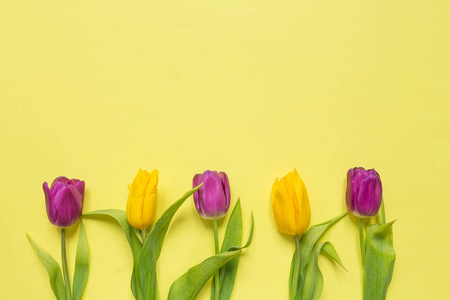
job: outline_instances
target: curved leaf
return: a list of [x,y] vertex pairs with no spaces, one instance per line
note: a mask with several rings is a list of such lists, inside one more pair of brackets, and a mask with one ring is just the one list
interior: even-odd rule
[[99,210],[83,214],[83,217],[90,218],[95,218],[101,216],[106,216],[114,218],[119,224],[122,228],[133,253],[133,257],[135,258],[139,256],[142,246],[141,242],[137,236],[133,227],[129,223],[127,219],[126,212],[122,210],[114,209],[107,209],[103,210]]
[[[235,205],[231,215],[228,222],[221,249],[221,253],[225,252],[225,251],[233,246],[241,246],[242,238],[242,232],[243,228],[242,223],[242,216],[241,209],[240,200],[239,198]],[[227,263],[220,269],[220,273],[219,277],[221,282],[219,300],[226,300],[230,299],[231,295],[233,289],[238,267],[240,255],[239,255]],[[215,292],[214,288],[214,284],[212,284],[212,291],[211,295],[213,298]]]
[[232,246],[228,248],[228,251],[210,257],[201,263],[191,268],[183,275],[173,282],[170,289],[168,299],[171,300],[194,300],[198,294],[211,276],[220,268],[225,264],[239,255],[242,249],[249,247],[252,243],[254,231],[254,218],[252,212],[251,217],[251,228],[247,242],[244,246],[240,247]]
[[295,297],[299,297],[300,293],[302,295],[301,300],[319,300],[322,293],[324,282],[323,276],[320,270],[318,263],[318,258],[321,251],[331,258],[343,268],[345,269],[333,245],[329,242],[324,243],[320,243],[315,245],[312,252],[311,257],[306,267],[305,278],[304,284],[301,291]]
[[121,227],[124,232],[131,249],[134,261],[131,282],[131,289],[133,294],[135,298],[139,300],[143,299],[142,291],[138,272],[137,274],[139,260],[142,244],[137,235],[135,230],[129,223],[126,216],[126,212],[122,210],[114,209],[105,209],[91,212],[84,214],[83,217],[91,218],[95,218],[103,216],[111,217],[117,221]]
[[210,257],[199,264],[191,268],[183,275],[173,282],[169,291],[168,300],[194,300],[203,287],[209,279],[216,271],[218,269],[231,260],[240,254],[241,250],[237,250],[235,251],[229,251]]
[[313,248],[317,241],[327,230],[344,217],[348,214],[348,211],[326,222],[312,226],[304,233],[300,240],[300,255],[301,259],[300,266],[300,272],[298,288],[300,290],[302,287],[304,281],[306,269],[305,268],[309,261],[311,254]]
[[395,221],[385,224],[375,224],[371,225],[367,228],[366,247],[366,254],[364,264],[364,276],[363,299],[366,300],[378,300],[386,298],[388,287],[392,278],[396,255],[393,245],[393,239],[392,226]]
[[75,265],[75,269],[73,283],[73,300],[80,300],[87,282],[89,271],[89,252],[87,240],[84,226],[83,221],[80,221],[80,228],[79,237],[76,256]]
[[184,194],[180,199],[170,206],[158,220],[150,234],[145,241],[142,250],[139,260],[139,266],[138,266],[140,281],[145,299],[149,300],[158,299],[157,291],[158,289],[156,279],[156,264],[161,252],[165,237],[171,221],[174,215],[187,198],[192,195],[195,191],[201,187],[201,183],[200,185]]
[[250,246],[252,242],[254,233],[254,216],[252,212],[251,215],[251,226],[249,236],[247,241],[245,245],[240,247],[233,246],[229,247],[227,251],[231,251],[240,250],[244,249]]
[[27,237],[29,241],[34,249],[37,255],[47,270],[49,276],[50,282],[51,287],[55,295],[58,300],[66,300],[65,289],[60,267],[59,265],[53,257],[36,243],[35,243],[27,232]]
[[323,276],[318,265],[318,257],[325,243],[319,243],[314,246],[311,255],[310,259],[306,267],[305,277],[303,286],[300,293],[302,295],[301,300],[315,300],[319,299],[323,289]]
[[332,259],[338,264],[346,271],[348,271],[343,264],[337,252],[331,242],[326,242],[323,246],[321,250],[322,252]]

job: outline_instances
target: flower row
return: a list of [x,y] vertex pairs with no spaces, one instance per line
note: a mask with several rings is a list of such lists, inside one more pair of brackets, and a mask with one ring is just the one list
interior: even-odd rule
[[[215,254],[194,266],[172,283],[167,299],[194,299],[208,280],[212,277],[211,299],[230,299],[236,277],[240,253],[251,244],[253,236],[253,214],[250,233],[247,243],[242,247],[242,218],[240,204],[238,200],[229,219],[221,248],[219,242],[217,220],[226,216],[230,206],[230,184],[226,172],[206,171],[193,177],[193,188],[171,205],[155,223],[155,216],[157,200],[158,170],[148,171],[139,169],[132,183],[128,185],[129,192],[126,211],[109,209],[86,213],[85,218],[111,217],[121,226],[126,236],[133,255],[133,270],[131,278],[131,291],[136,299],[159,299],[156,275],[156,266],[170,222],[181,205],[192,195],[196,209],[200,216],[211,221],[214,231]],[[328,228],[334,225],[348,213],[341,214],[326,222],[309,227],[311,216],[308,194],[304,183],[296,169],[280,179],[276,179],[273,185],[271,195],[274,219],[279,230],[283,233],[294,236],[296,248],[292,261],[289,282],[290,299],[318,299],[322,293],[321,274],[316,263],[320,253],[325,253],[345,269],[333,245],[329,242],[322,243],[318,242]],[[360,219],[360,240],[363,268],[371,267],[372,271],[364,275],[364,299],[384,299],[392,274],[395,255],[392,245],[392,223],[385,223],[384,206],[381,212],[381,222],[376,228],[371,225],[367,229],[366,239],[364,239],[364,219],[376,216],[382,204],[382,186],[379,174],[374,169],[352,168],[347,173],[346,203],[349,211]],[[68,271],[65,244],[65,228],[77,223],[81,216],[84,198],[85,181],[58,176],[49,187],[46,181],[43,185],[47,214],[50,222],[61,229],[62,265],[63,275],[57,262],[28,236],[37,254],[48,270],[53,291],[57,299],[81,299],[89,272],[88,248],[83,223],[81,223],[72,289]],[[384,258],[388,257],[388,271],[382,266],[376,266],[379,257]],[[373,239],[381,240],[381,246]]]

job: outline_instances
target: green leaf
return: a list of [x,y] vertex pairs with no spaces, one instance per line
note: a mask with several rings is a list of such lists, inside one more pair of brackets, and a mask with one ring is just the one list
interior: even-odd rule
[[302,288],[296,296],[297,297],[301,296],[301,300],[319,300],[323,289],[324,282],[323,277],[318,264],[319,253],[321,252],[324,253],[331,258],[343,268],[345,269],[333,245],[329,241],[324,243],[320,243],[315,245],[312,252],[310,259],[306,267],[305,278],[304,284]]
[[252,213],[251,218],[251,228],[248,240],[244,246],[240,247],[233,246],[229,247],[227,251],[208,258],[201,263],[191,268],[183,275],[173,282],[170,289],[168,297],[169,300],[194,300],[205,284],[214,273],[225,264],[239,255],[242,249],[249,247],[252,243],[254,230],[254,218]]
[[[235,205],[231,215],[228,222],[224,238],[221,249],[221,253],[234,246],[241,247],[243,226],[242,223],[242,215],[241,210],[240,199],[239,198]],[[219,300],[226,300],[230,299],[231,295],[233,289],[238,267],[240,255],[239,255],[227,263],[220,269],[220,273],[219,277],[221,282]],[[214,291],[214,284],[212,284],[212,296]]]
[[139,300],[143,299],[141,284],[139,279],[138,268],[139,259],[142,246],[142,244],[138,237],[137,237],[135,229],[130,225],[127,219],[126,212],[122,210],[112,209],[107,209],[105,210],[100,210],[87,213],[83,215],[83,217],[92,218],[97,218],[103,216],[111,217],[117,221],[123,230],[131,249],[134,261],[131,282],[131,289],[133,294],[135,298]]
[[245,245],[240,247],[233,246],[229,247],[227,251],[234,251],[244,249],[250,246],[252,242],[254,233],[254,217],[252,212],[251,215],[251,227],[248,239]]
[[133,227],[129,223],[127,219],[126,212],[122,210],[114,209],[106,209],[104,210],[100,210],[87,213],[82,215],[83,217],[90,218],[97,218],[101,216],[106,216],[114,218],[119,224],[123,230],[133,253],[133,258],[139,257],[140,251],[142,247],[142,243],[137,236]]
[[144,298],[143,291],[141,286],[141,282],[139,276],[139,256],[138,258],[134,260],[132,275],[131,284],[131,289],[134,297],[138,300],[143,300]]
[[[300,255],[301,259],[300,266],[300,272],[298,288],[301,291],[305,278],[306,267],[309,261],[313,248],[318,240],[327,230],[344,217],[348,214],[348,211],[326,222],[312,226],[304,233],[300,240]],[[291,287],[292,282],[290,282]]]
[[203,287],[209,279],[216,271],[218,269],[241,253],[240,249],[235,251],[229,251],[210,257],[199,264],[191,268],[183,275],[173,282],[169,291],[168,300],[194,300]]
[[348,271],[343,264],[337,252],[331,242],[326,242],[323,246],[321,250],[322,252],[332,259],[337,263],[346,271]]
[[314,300],[319,299],[323,289],[323,282],[324,284],[323,276],[318,265],[318,257],[325,243],[319,243],[314,246],[311,255],[310,259],[306,266],[305,272],[304,283],[302,288],[299,293],[302,300]]
[[36,243],[32,239],[27,233],[27,237],[29,241],[33,247],[37,255],[47,270],[49,276],[50,282],[51,287],[55,295],[58,300],[66,300],[65,288],[60,267],[59,265],[53,257]]
[[393,245],[393,239],[392,226],[395,221],[385,224],[375,224],[368,226],[365,247],[366,245],[366,254],[364,264],[364,276],[363,299],[366,300],[378,300],[386,298],[388,287],[392,278],[396,255]]
[[296,253],[295,250],[291,261],[291,262],[289,278],[289,290],[290,294],[289,297],[292,298],[291,292],[293,288],[292,288],[294,272],[295,264],[295,259]]
[[87,282],[89,271],[89,252],[87,240],[84,226],[83,221],[80,221],[80,228],[79,237],[76,255],[75,265],[75,269],[73,283],[73,300],[80,300]]
[[200,185],[186,193],[177,201],[168,208],[156,223],[150,234],[145,241],[140,255],[138,268],[141,285],[143,288],[143,294],[147,300],[153,300],[158,298],[157,290],[158,290],[156,278],[156,264],[161,252],[165,237],[171,221],[174,215],[187,198],[193,194],[202,185]]

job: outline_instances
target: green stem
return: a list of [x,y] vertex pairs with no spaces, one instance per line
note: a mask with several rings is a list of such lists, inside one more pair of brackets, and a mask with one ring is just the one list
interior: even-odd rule
[[146,237],[147,233],[147,228],[145,228],[141,230],[142,242],[143,245],[145,242]]
[[385,211],[384,200],[382,200],[381,207],[381,220],[382,224],[385,224],[386,222],[385,215]]
[[61,228],[61,244],[62,262],[64,278],[66,294],[66,298],[67,300],[71,300],[72,299],[71,292],[71,288],[67,265],[66,248],[65,228]]
[[[219,254],[219,250],[218,231],[217,220],[213,220],[214,235],[215,247],[215,254]],[[219,271],[218,269],[215,273],[214,278],[215,289],[214,294],[215,300],[218,300],[219,298]]]
[[365,251],[364,234],[364,220],[363,218],[359,218],[359,229],[360,245],[361,255],[363,266],[364,268],[365,255]]
[[[153,280],[153,284],[151,285],[155,288],[151,291],[148,291],[153,294],[151,298],[152,299],[157,299],[158,295],[157,286]],[[147,235],[147,228],[149,227],[143,228],[145,229],[140,230],[142,241],[142,246],[143,244],[144,246]],[[152,273],[152,277],[155,281],[156,279],[155,271],[156,272],[155,268],[154,267],[151,271]]]
[[295,235],[295,241],[296,245],[295,256],[294,273],[293,274],[291,290],[290,295],[291,295],[291,299],[294,299],[298,291],[299,274],[300,270],[300,239],[298,235]]

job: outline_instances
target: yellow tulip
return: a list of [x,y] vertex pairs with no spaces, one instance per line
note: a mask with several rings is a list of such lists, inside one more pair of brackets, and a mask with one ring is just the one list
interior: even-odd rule
[[280,180],[276,179],[273,185],[271,193],[273,210],[275,221],[278,228],[281,232],[291,235],[301,235],[306,231],[310,223],[310,217],[311,217],[309,200],[306,188],[296,169],[294,168],[293,172],[290,172]]
[[150,174],[148,171],[139,169],[138,173],[134,179],[132,184],[128,186],[129,190],[129,193],[126,211],[128,222],[134,227],[141,230],[146,228],[153,222],[155,214],[156,206],[157,192],[158,176],[159,172],[155,169]]

